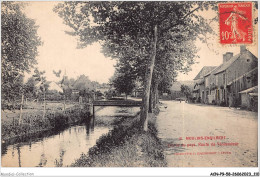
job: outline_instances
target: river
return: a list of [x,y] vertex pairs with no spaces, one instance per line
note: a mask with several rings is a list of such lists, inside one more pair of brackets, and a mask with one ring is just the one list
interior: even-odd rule
[[57,132],[51,135],[47,135],[33,140],[29,140],[25,142],[16,143],[5,147],[2,146],[2,156],[1,160],[2,162],[2,166],[9,167],[47,167],[68,166],[72,164],[77,159],[81,156],[82,153],[87,154],[90,148],[94,146],[96,142],[101,136],[106,134],[113,129],[112,125],[97,124],[95,120],[101,119],[110,121],[109,120],[116,117],[130,116],[134,116],[141,109],[136,107],[104,107],[95,113],[95,118],[85,122],[84,124],[80,125],[73,126],[64,130],[60,132]]

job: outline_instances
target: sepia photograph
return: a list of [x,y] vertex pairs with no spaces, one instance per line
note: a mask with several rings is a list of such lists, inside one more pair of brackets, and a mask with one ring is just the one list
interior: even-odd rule
[[[1,1],[1,168],[12,167],[45,167],[65,167],[61,169],[76,167],[84,168],[94,167],[161,167],[165,169],[169,167],[202,167],[258,167],[258,1],[92,1]],[[226,170],[220,173],[214,169],[207,175],[216,176],[231,176],[238,175],[259,176],[259,172],[237,171],[231,173]],[[36,176],[32,173],[13,174],[8,171],[1,171],[2,176]]]

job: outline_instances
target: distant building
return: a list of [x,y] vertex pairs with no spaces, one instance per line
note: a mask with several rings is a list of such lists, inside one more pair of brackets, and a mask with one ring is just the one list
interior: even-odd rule
[[55,91],[63,93],[63,89],[56,83],[52,81],[47,85],[49,85],[48,90],[51,91]]
[[96,88],[96,91],[100,91],[104,96],[106,92],[107,93],[109,91],[110,87],[109,84],[108,86],[105,86]]
[[194,80],[195,84],[193,90],[193,98],[197,101],[195,102],[200,102],[205,103],[206,101],[206,96],[208,93],[205,87],[205,76],[206,76],[217,67],[215,66],[204,66],[193,80]]
[[75,89],[73,89],[72,92],[72,94],[79,95],[79,90]]
[[248,51],[244,45],[240,45],[240,53],[234,56],[233,57],[233,53],[229,52],[223,55],[223,64],[219,66],[217,70],[213,73],[216,77],[216,84],[217,88],[216,95],[216,100],[217,104],[227,105],[232,106],[237,106],[241,105],[241,96],[239,92],[258,85],[257,80],[258,68],[257,70],[258,63],[258,59],[249,51]]
[[[202,69],[195,78],[196,83],[193,91],[196,95],[196,97],[200,97],[202,103],[216,104],[220,105],[233,106],[241,106],[249,108],[255,106],[248,102],[248,100],[254,100],[257,98],[258,94],[255,89],[258,84],[258,61],[257,57],[253,55],[250,51],[248,51],[244,45],[240,45],[240,53],[234,56],[232,52],[228,52],[223,55],[223,62],[220,66],[212,68],[206,75],[202,73],[206,73],[205,70],[210,70],[208,67],[203,67]],[[255,100],[254,103],[254,104],[258,104]]]
[[135,97],[139,97],[139,98],[143,96],[143,92],[144,88],[142,84],[142,82],[138,81],[135,82],[135,87],[132,92],[131,95],[131,96]]
[[215,104],[215,100],[216,90],[215,92],[216,86],[214,71],[218,68],[217,67],[215,68],[204,76],[205,78],[205,96],[203,102],[203,103],[210,104]]
[[80,102],[82,102],[82,97],[81,99],[79,95],[80,91],[77,89],[72,89],[71,95],[71,99],[75,101],[78,101],[80,99],[79,103]]
[[131,96],[136,97],[142,97],[143,95],[143,88],[141,87],[137,88],[134,88],[132,92]]

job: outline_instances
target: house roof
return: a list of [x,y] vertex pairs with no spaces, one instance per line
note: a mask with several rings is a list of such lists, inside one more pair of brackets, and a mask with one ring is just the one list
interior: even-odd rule
[[202,78],[206,75],[211,71],[215,69],[217,67],[215,66],[204,66],[197,75],[194,79],[195,80],[197,80]]
[[49,88],[47,89],[51,90],[55,90],[59,92],[63,92],[63,90],[58,84],[54,82],[50,82],[49,84]]
[[41,82],[37,81],[36,80],[37,84],[36,82],[35,87],[39,88],[41,86]]
[[258,93],[249,93],[250,96],[258,96]]
[[236,55],[231,58],[226,62],[225,62],[218,67],[214,72],[213,74],[217,74],[224,71],[229,67],[230,67],[231,64],[238,59],[241,55],[240,53]]
[[239,77],[238,77],[227,83],[227,85],[230,85],[234,82],[248,75],[256,70],[258,70],[258,67],[255,67],[255,68],[248,72]]
[[257,93],[258,89],[258,86],[253,86],[255,87],[252,87],[248,89],[244,90],[238,93]]
[[203,76],[206,77],[210,75],[210,74],[215,72],[219,67],[218,65],[217,67],[216,67],[212,70]]
[[[239,59],[240,56],[244,54],[238,53],[240,54],[238,54],[234,56],[229,60],[226,62],[222,64],[215,70],[213,74],[217,74],[222,72],[224,71],[231,66],[233,62],[234,62],[238,59]],[[244,52],[253,56],[253,59],[257,59],[257,57],[248,50],[247,50]]]

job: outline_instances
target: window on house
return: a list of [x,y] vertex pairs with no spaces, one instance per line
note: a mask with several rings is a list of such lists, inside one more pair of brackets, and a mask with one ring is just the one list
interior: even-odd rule
[[223,84],[225,84],[225,74],[223,74]]

